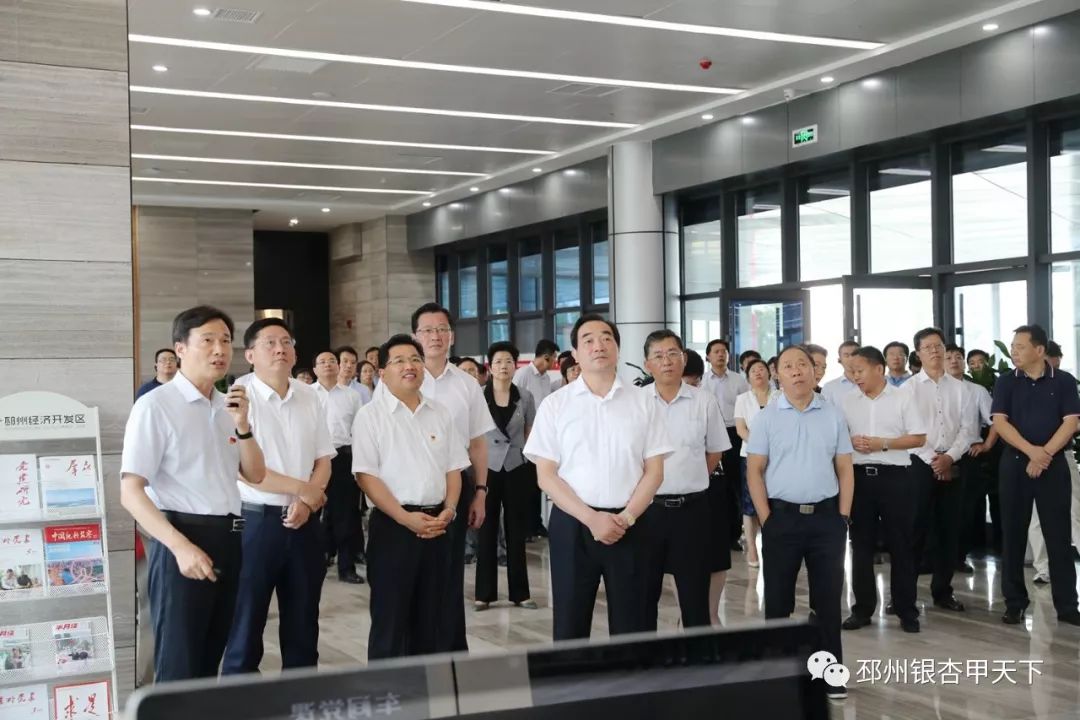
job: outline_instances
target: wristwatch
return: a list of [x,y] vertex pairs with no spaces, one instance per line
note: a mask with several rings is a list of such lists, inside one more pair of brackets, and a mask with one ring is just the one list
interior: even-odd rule
[[474,489],[477,492],[483,491],[484,492],[488,492],[489,490],[488,486],[486,485],[476,485]]
[[234,433],[237,439],[242,440],[251,439],[253,436],[253,428],[249,427],[249,431],[246,433],[240,433],[239,430],[234,430]]

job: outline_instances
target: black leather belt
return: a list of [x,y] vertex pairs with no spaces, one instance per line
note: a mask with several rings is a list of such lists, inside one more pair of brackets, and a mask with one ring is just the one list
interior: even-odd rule
[[408,512],[421,512],[433,516],[437,516],[445,509],[443,505],[403,505],[402,507]]
[[246,513],[251,513],[259,515],[272,516],[284,518],[288,513],[288,506],[267,505],[255,503],[242,502],[242,511]]
[[854,468],[869,477],[875,477],[881,474],[887,474],[906,470],[906,466],[902,466],[883,464],[856,464]]
[[658,495],[654,496],[651,504],[660,506],[668,509],[679,508],[690,502],[700,499],[704,499],[708,491],[699,491],[701,492],[677,495],[672,494]]
[[838,502],[838,496],[834,496],[817,502],[801,504],[788,502],[783,500],[770,498],[768,502],[771,510],[775,512],[798,513],[798,514],[809,515],[829,510],[833,510],[838,511],[839,507]]
[[166,510],[162,512],[172,524],[197,526],[218,528],[232,532],[241,532],[244,527],[244,518],[232,515],[218,516],[187,513]]

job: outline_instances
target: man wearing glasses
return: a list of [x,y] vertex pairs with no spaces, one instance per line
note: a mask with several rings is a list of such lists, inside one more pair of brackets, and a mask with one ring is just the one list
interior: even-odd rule
[[448,651],[454,638],[443,630],[443,608],[448,604],[462,605],[464,596],[449,594],[450,548],[449,530],[455,519],[461,483],[461,471],[470,461],[449,409],[431,400],[421,390],[424,380],[424,352],[419,342],[406,335],[394,335],[379,350],[380,392],[356,414],[353,431],[353,470],[362,489],[374,505],[369,526],[368,573],[371,623],[368,645],[368,660]]
[[496,428],[478,382],[463,370],[448,362],[448,354],[454,342],[453,325],[449,311],[436,303],[426,303],[413,312],[411,323],[414,338],[422,347],[425,367],[421,391],[424,397],[445,407],[450,413],[454,425],[468,454],[471,468],[464,473],[457,508],[457,518],[449,525],[450,566],[447,593],[443,602],[443,632],[448,634],[452,644],[445,649],[454,651],[467,650],[464,609],[464,577],[466,532],[468,528],[478,529],[483,523],[485,515],[488,467],[486,433]]

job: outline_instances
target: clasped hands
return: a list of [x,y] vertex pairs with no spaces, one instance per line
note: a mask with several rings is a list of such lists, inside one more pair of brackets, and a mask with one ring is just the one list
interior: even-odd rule
[[621,514],[616,514],[600,511],[596,511],[586,524],[595,540],[606,545],[613,545],[623,538],[630,527],[630,520]]
[[880,452],[884,450],[884,438],[861,435],[852,435],[851,440],[854,449],[858,452],[864,454],[868,454],[876,452]]
[[1027,475],[1033,479],[1038,477],[1047,470],[1054,456],[1044,447],[1031,446],[1033,447],[1026,453],[1029,459],[1026,469]]

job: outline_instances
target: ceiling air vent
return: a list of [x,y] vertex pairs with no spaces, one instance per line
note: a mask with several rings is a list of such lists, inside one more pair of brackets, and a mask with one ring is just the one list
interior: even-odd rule
[[254,24],[261,18],[262,11],[237,8],[216,8],[212,15],[212,19],[221,21],[248,24]]

